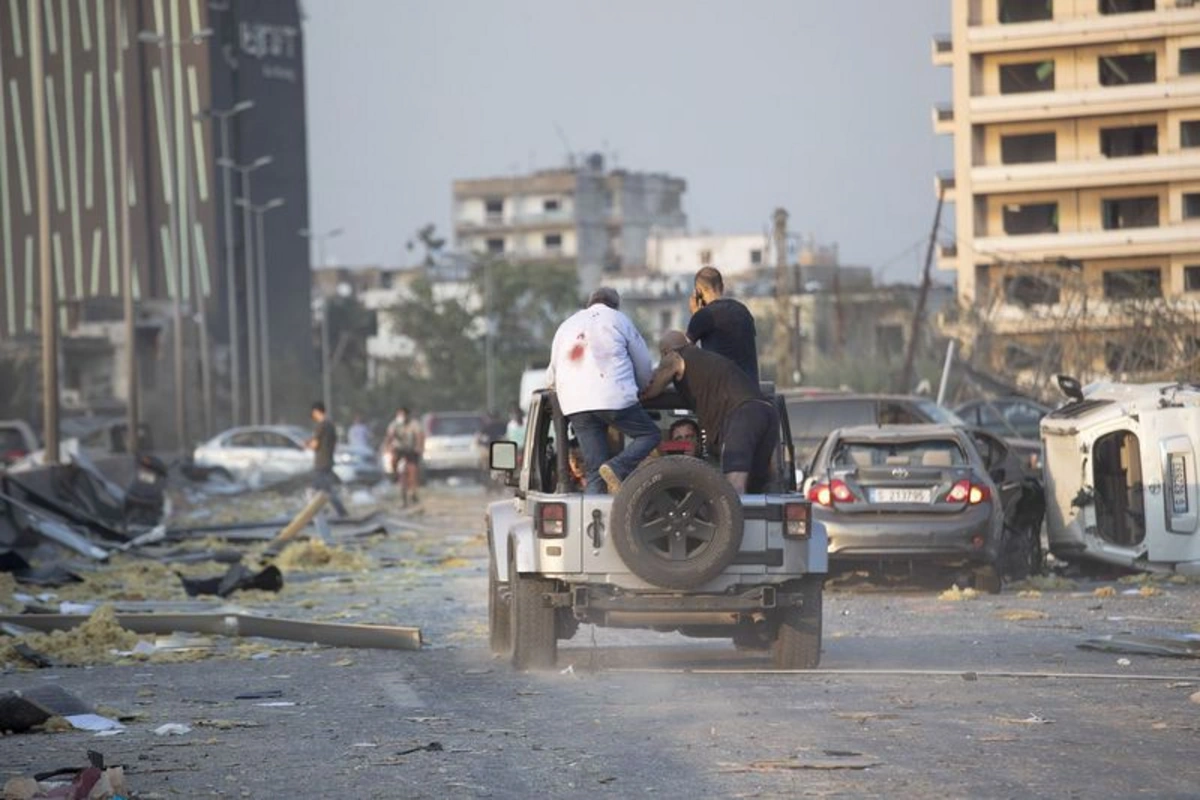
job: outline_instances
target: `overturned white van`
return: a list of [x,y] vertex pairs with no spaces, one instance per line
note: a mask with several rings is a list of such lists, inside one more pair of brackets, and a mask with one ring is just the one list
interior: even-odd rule
[[1200,441],[1200,387],[1178,383],[1140,384],[1097,383],[1082,389],[1071,379],[1060,378],[1060,384],[1073,401],[1044,417],[1040,426],[1044,452],[1046,514],[1050,551],[1058,558],[1070,561],[1089,559],[1146,570],[1200,574],[1200,500],[1197,485],[1197,445]]

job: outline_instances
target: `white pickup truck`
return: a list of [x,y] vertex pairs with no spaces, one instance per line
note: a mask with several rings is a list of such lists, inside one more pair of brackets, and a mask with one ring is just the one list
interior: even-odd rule
[[[827,540],[822,525],[813,523],[810,504],[796,489],[787,411],[772,389],[768,394],[780,411],[781,443],[773,460],[773,478],[766,494],[738,495],[710,458],[668,453],[651,457],[626,479],[616,495],[586,494],[572,481],[568,467],[569,426],[552,391],[542,389],[531,396],[523,458],[519,459],[515,442],[493,442],[490,447],[490,468],[507,473],[516,495],[488,507],[490,645],[494,653],[508,654],[515,669],[549,668],[555,664],[558,640],[571,638],[579,624],[672,631],[695,637],[729,637],[741,648],[771,650],[776,668],[807,669],[816,667],[820,659],[823,585],[827,567]],[[676,419],[695,416],[678,395],[667,394],[645,404],[664,432]]]

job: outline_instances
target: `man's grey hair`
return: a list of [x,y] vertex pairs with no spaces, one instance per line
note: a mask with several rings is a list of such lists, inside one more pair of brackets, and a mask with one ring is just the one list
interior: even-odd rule
[[619,293],[614,289],[610,287],[601,287],[592,292],[588,300],[587,306],[589,307],[598,303],[603,304],[615,310],[619,309],[620,303]]

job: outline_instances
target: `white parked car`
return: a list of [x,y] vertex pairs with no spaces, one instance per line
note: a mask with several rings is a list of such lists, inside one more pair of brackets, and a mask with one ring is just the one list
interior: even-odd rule
[[421,462],[422,469],[426,474],[463,472],[476,473],[482,468],[484,455],[480,441],[486,422],[484,415],[472,412],[433,412],[425,415],[422,420],[425,433],[425,444]]
[[[254,483],[268,483],[303,474],[313,469],[313,452],[305,447],[311,436],[311,431],[297,426],[278,425],[237,427],[221,433],[196,448],[193,459],[197,466],[225,469],[233,479]],[[375,482],[382,478],[382,472],[373,450],[339,444],[335,452],[334,472],[343,483]]]

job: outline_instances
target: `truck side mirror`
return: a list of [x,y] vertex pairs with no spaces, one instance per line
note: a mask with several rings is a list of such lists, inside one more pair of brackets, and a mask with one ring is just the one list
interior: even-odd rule
[[489,446],[489,469],[511,473],[517,469],[517,443],[510,441],[492,441]]

